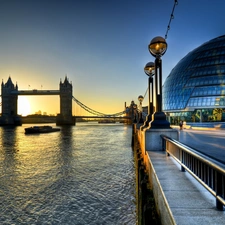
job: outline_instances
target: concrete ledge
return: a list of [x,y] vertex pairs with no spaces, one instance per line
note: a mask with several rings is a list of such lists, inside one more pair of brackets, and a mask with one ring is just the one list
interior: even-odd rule
[[169,225],[173,224],[186,225],[212,224],[217,225],[225,224],[225,212],[216,210],[216,199],[203,187],[189,174],[186,172],[181,172],[179,164],[170,157],[166,156],[166,153],[162,151],[147,151],[145,157],[145,163],[147,167],[151,188],[153,189],[154,196],[159,214],[161,218],[162,225]]
[[178,130],[174,129],[149,129],[144,131],[145,133],[145,147],[146,151],[158,151],[162,150],[162,138],[159,136],[163,134],[167,136],[176,140],[179,140],[179,134]]
[[[150,155],[148,151],[147,154],[145,156],[145,163],[147,170],[148,175],[150,184],[150,187],[153,191],[156,207],[159,215],[160,216],[162,225],[172,225],[176,224],[176,223],[167,201],[166,196],[165,196],[161,185],[156,172],[154,168],[154,166],[150,158]],[[165,153],[161,151],[162,152],[156,152],[157,155],[157,153],[162,154],[165,156]]]

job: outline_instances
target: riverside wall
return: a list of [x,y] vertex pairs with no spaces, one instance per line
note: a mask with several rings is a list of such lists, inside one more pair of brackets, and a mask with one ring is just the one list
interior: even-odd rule
[[[163,189],[162,189],[153,165],[149,155],[147,150],[146,152],[144,137],[144,132],[139,129],[138,130],[134,124],[133,131],[133,137],[132,144],[137,152],[137,162],[138,168],[136,174],[138,174],[136,178],[138,185],[137,197],[138,201],[138,225],[145,225],[149,224],[156,225],[172,225],[176,224],[172,214],[170,208],[164,195]],[[153,202],[149,202],[149,198],[153,198]],[[152,193],[152,196],[149,196],[149,193]]]
[[136,134],[134,134],[132,140],[132,144],[134,156],[135,165],[136,183],[136,195],[137,217],[137,224],[140,225],[161,225],[161,223],[160,218],[155,205],[155,202],[152,189],[149,184],[148,177],[148,173],[146,173],[147,170],[146,165],[143,160],[144,159],[142,151]]

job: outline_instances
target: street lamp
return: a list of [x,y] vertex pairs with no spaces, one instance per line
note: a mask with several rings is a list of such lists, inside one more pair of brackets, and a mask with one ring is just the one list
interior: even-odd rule
[[161,58],[165,53],[167,49],[167,44],[165,39],[159,36],[154,38],[153,38],[148,46],[149,51],[151,55],[155,56],[155,97],[156,101],[155,102],[155,106],[156,110],[154,114],[154,119],[151,124],[151,128],[170,128],[170,124],[166,119],[166,115],[162,111],[162,62]]
[[137,123],[136,113],[137,107],[137,105],[133,103],[135,102],[131,101],[133,102],[132,106],[133,116],[133,123]]
[[149,101],[148,108],[148,116],[147,114],[146,119],[143,126],[141,127],[142,131],[143,129],[148,127],[150,122],[151,122],[153,113],[154,112],[153,99],[154,94],[153,81],[153,77],[155,68],[155,64],[153,62],[149,62],[145,65],[144,70],[145,74],[149,77],[148,80],[148,97]]
[[144,98],[141,94],[138,98],[139,103],[140,101],[139,110],[140,111],[139,118],[139,124],[144,123],[142,116],[142,102]]

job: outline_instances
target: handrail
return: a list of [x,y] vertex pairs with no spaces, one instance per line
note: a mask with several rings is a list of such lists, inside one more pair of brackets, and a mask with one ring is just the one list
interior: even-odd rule
[[167,153],[167,154],[172,156],[181,166],[181,170],[189,172],[192,176],[210,192],[216,199],[216,205],[217,209],[222,210],[225,205],[225,165],[203,154],[198,152],[192,148],[173,139],[165,135],[161,135],[163,148]]

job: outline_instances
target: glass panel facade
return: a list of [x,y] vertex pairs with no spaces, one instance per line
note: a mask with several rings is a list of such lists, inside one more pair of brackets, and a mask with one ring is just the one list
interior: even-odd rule
[[194,98],[190,98],[187,105],[188,107],[197,108],[208,107],[213,106],[213,108],[220,106],[223,107],[225,106],[225,97],[219,97],[213,96],[215,97],[202,97]]
[[195,87],[192,93],[191,97],[195,97],[198,96],[200,97],[205,96],[203,97],[215,95],[224,96],[225,98],[225,85],[221,85],[223,86],[209,86],[199,87]]
[[178,63],[172,70],[164,83],[162,96],[163,110],[164,112],[169,113],[175,117],[179,117],[182,116],[190,119],[192,114],[197,110],[207,110],[207,122],[210,117],[212,121],[216,118],[224,118],[225,116],[213,116],[215,109],[221,109],[225,108],[225,36],[221,36],[207,42],[190,52],[182,59]]
[[[193,87],[207,85],[218,85],[225,84],[225,75],[222,74],[221,75],[217,76],[219,75],[209,76],[205,76],[204,79],[201,75],[201,77],[198,77],[190,78],[185,86],[185,87],[189,88],[187,87]],[[225,74],[225,72],[223,73]]]
[[204,122],[223,121],[224,123],[225,119],[225,108],[219,109],[221,108],[216,108],[214,109],[207,109],[197,110],[185,112],[177,112],[169,113],[168,117],[169,115],[171,125],[179,125],[179,122],[180,120],[188,122],[200,122],[200,121]]

